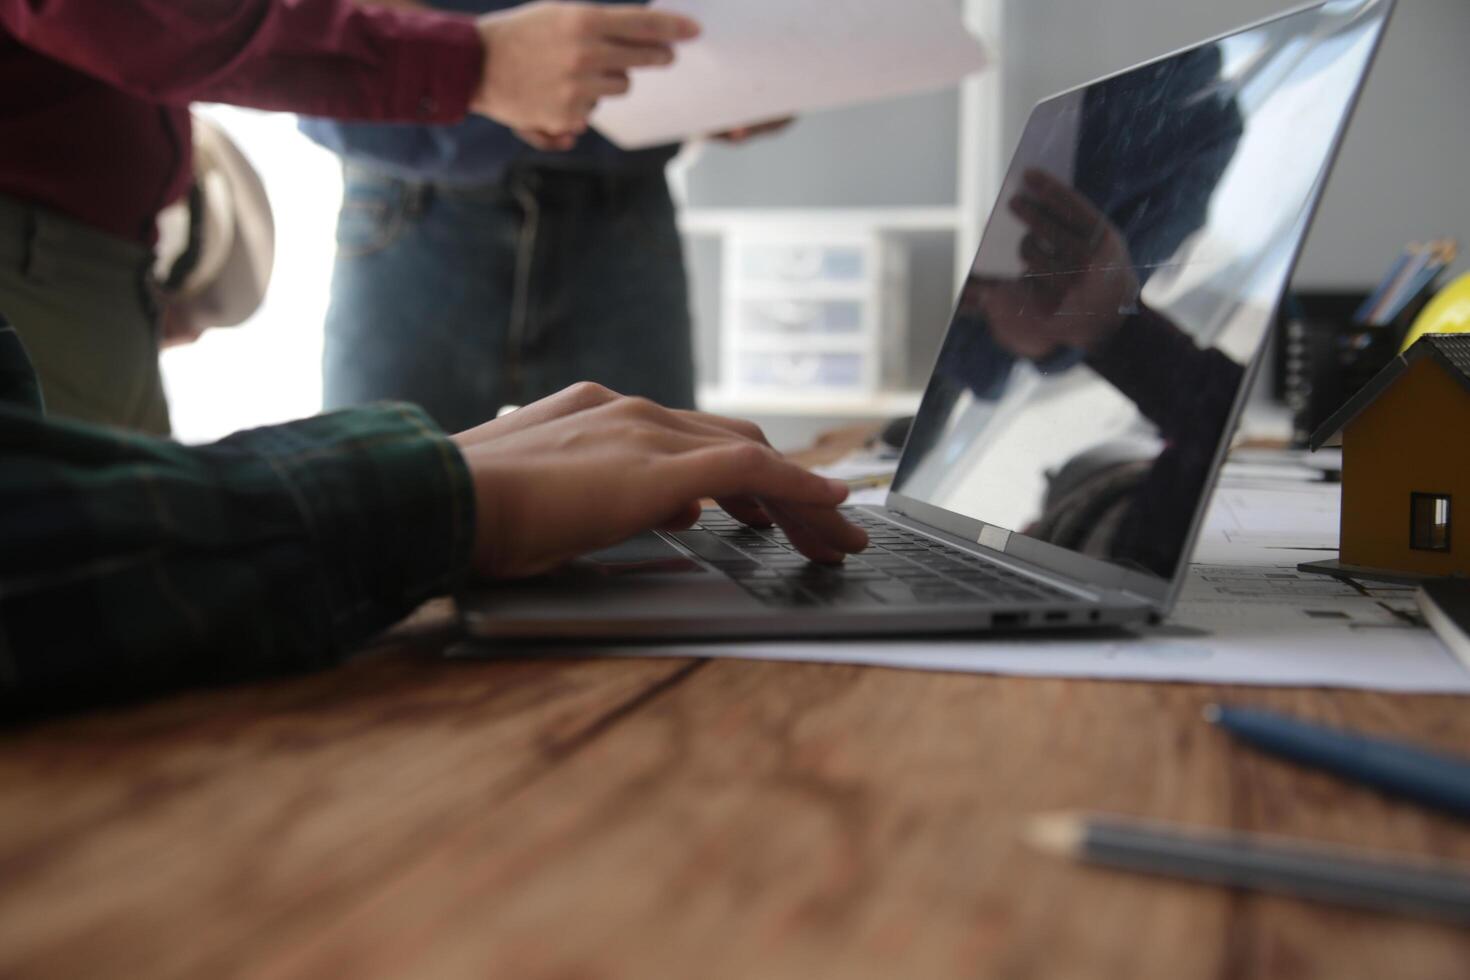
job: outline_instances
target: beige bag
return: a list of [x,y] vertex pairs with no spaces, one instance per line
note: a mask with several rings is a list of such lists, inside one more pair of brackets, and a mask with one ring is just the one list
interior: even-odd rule
[[274,261],[275,232],[272,211],[264,186],[250,163],[220,127],[195,113],[193,120],[193,158],[194,184],[187,198],[170,206],[158,217],[159,239],[154,270],[163,309],[163,344],[189,343],[210,327],[239,325],[251,317],[260,306],[269,283]]

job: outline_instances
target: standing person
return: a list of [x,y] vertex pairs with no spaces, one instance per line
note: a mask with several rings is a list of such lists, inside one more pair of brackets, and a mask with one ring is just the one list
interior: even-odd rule
[[549,2],[479,18],[428,11],[362,8],[344,0],[0,0],[0,304],[29,348],[53,414],[166,434],[170,421],[158,371],[159,300],[150,275],[157,213],[186,194],[191,174],[189,101],[202,100],[363,120],[437,125],[459,122],[472,112],[561,141],[581,132],[599,97],[627,90],[627,69],[671,62],[673,42],[698,33],[688,19],[642,10],[609,10],[585,3]]
[[[501,406],[535,400],[582,378],[683,409],[694,404],[692,334],[683,250],[664,172],[678,146],[624,152],[593,131],[571,141],[471,118],[455,127],[389,126],[308,120],[302,130],[345,158],[345,193],[337,232],[338,250],[325,336],[324,389],[329,409],[391,398],[422,404],[440,424],[454,430],[494,415]],[[432,0],[435,8],[480,14],[519,6],[524,0]],[[414,0],[362,0],[413,6]]]

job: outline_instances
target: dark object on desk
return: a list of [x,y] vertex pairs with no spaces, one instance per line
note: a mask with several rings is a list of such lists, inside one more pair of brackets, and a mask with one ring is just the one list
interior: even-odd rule
[[1466,453],[1463,433],[1470,431],[1470,334],[1427,334],[1380,371],[1370,382],[1312,434],[1311,449],[1342,442],[1344,468],[1340,553],[1337,562],[1299,566],[1305,571],[1341,575],[1351,568],[1372,579],[1379,572],[1428,578],[1470,574],[1470,538],[1463,529],[1457,533],[1455,511],[1470,507],[1470,453]]
[[1470,923],[1470,869],[1457,871],[1423,861],[1361,856],[1345,849],[1247,834],[1197,830],[1117,817],[1083,817],[1058,813],[1034,821],[1028,835],[1034,845],[1045,851],[1136,872],[1191,879],[1233,887],[1275,892],[1311,900],[1354,906],[1405,915],[1431,917],[1457,923]]
[[1453,653],[1470,669],[1470,579],[1443,579],[1423,584],[1416,595],[1417,603],[1429,626],[1452,653]]
[[1450,239],[1407,246],[1372,292],[1293,292],[1284,301],[1278,323],[1274,394],[1294,411],[1293,439],[1296,446],[1305,446],[1319,426],[1369,382],[1405,345],[1415,321],[1436,293],[1444,272],[1457,256],[1457,244]]
[[[1364,303],[1364,292],[1303,292],[1290,294],[1283,303],[1277,327],[1275,394],[1293,413],[1293,446],[1306,447],[1313,432],[1357,391],[1365,385],[1397,354],[1402,333],[1397,327],[1372,327],[1355,324],[1352,315]],[[1403,322],[1412,322],[1412,315]]]
[[878,436],[879,442],[886,447],[896,450],[902,450],[907,439],[915,417],[910,415],[891,419],[882,428]]
[[1470,818],[1470,761],[1426,750],[1407,744],[1313,724],[1259,709],[1212,706],[1206,711],[1206,719],[1255,747],[1306,766],[1323,769],[1350,780],[1466,818]]

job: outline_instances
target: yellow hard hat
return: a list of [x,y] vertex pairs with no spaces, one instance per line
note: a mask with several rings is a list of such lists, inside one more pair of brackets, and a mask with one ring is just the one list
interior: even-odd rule
[[1416,319],[1404,342],[1403,349],[1406,350],[1424,334],[1439,333],[1470,333],[1470,273],[1465,273],[1436,294]]

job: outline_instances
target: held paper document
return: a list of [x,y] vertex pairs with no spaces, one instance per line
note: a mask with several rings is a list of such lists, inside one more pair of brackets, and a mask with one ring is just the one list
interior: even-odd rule
[[692,16],[704,27],[701,37],[678,47],[674,66],[634,72],[630,94],[603,100],[591,119],[592,126],[623,148],[634,149],[672,142],[804,112],[921,92],[951,85],[984,66],[986,58],[979,42],[964,27],[958,0],[652,0],[651,7]]

